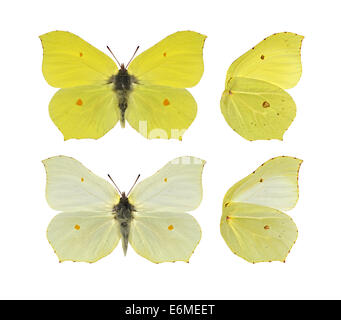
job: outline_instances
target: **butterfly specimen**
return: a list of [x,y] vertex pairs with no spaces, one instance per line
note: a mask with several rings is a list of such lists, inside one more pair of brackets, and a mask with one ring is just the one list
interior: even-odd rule
[[196,220],[186,212],[196,209],[202,200],[202,172],[205,161],[192,157],[181,157],[171,161],[155,174],[139,183],[126,194],[110,183],[92,173],[78,161],[72,158],[64,156],[56,156],[43,161],[47,175],[46,194],[47,202],[52,208],[62,212],[53,218],[48,227],[47,236],[50,243],[61,262],[68,260],[75,261],[94,262],[106,256],[114,250],[120,240],[125,254],[129,243],[138,254],[155,263],[165,262],[184,261],[188,262],[201,237],[201,229]]
[[220,223],[221,234],[227,244],[234,253],[239,256],[252,263],[268,261],[285,261],[287,255],[297,239],[297,228],[291,217],[280,211],[294,208],[298,199],[298,173],[302,160],[295,158],[283,156],[271,159],[262,165],[254,172],[231,187],[226,194],[223,201],[221,222]]
[[167,37],[132,60],[126,65],[122,64],[116,65],[114,61],[105,54],[70,32],[54,31],[40,36],[43,47],[43,74],[47,82],[54,87],[61,88],[53,97],[49,105],[50,117],[62,133],[65,140],[73,138],[80,139],[87,138],[98,139],[104,135],[120,121],[123,128],[126,120],[136,130],[147,138],[182,139],[182,135],[195,119],[197,111],[197,104],[192,96],[185,88],[194,87],[200,80],[204,70],[203,59],[203,48],[206,36],[190,31],[177,32]]
[[284,89],[293,88],[298,82],[302,74],[301,55],[301,45],[303,36],[287,32],[275,34],[265,39],[257,45],[233,62],[227,72],[225,88],[221,98],[221,111],[230,127],[247,140],[254,140],[283,139],[283,135],[294,119],[296,114],[296,105],[292,98]]

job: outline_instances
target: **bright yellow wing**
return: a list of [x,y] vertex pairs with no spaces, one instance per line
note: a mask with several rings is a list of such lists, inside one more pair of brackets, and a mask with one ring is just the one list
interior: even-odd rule
[[285,132],[289,127],[296,115],[296,107],[295,103],[289,94],[279,87],[266,81],[245,78],[233,77],[229,82],[226,89],[223,93],[221,100],[221,111],[230,127],[247,140],[258,140],[277,139],[282,140]]
[[40,36],[44,50],[43,57],[43,73],[46,80],[51,86],[62,88],[85,85],[100,84],[106,83],[111,76],[119,70],[112,59],[79,37],[69,32],[61,31],[53,31]]
[[200,80],[204,70],[203,59],[203,48],[206,36],[192,31],[181,31],[173,34],[167,37],[149,49],[143,52],[132,61],[128,68],[129,73],[136,77],[141,84],[152,84],[160,86],[167,86],[179,88],[187,88],[195,86]]
[[284,262],[290,250],[296,241],[298,232],[295,224],[289,216],[277,210],[267,207],[244,203],[232,202],[227,207],[223,206],[223,212],[220,224],[221,234],[226,243],[235,254],[252,263],[275,261],[280,261]]
[[117,99],[117,95],[112,90],[111,85],[99,85],[97,86],[85,86],[61,89],[54,96],[51,100],[49,107],[50,116],[55,124],[63,134],[65,140],[73,138],[79,139],[88,138],[97,139],[101,137],[117,124],[120,116]]
[[299,80],[302,72],[301,57],[301,47],[303,36],[288,32],[284,32],[275,34],[265,39],[232,63],[227,73],[226,84],[233,77],[239,77],[257,79],[272,83],[284,89],[287,89],[295,86]]
[[197,106],[196,102],[190,93],[185,89],[160,86],[142,85],[136,85],[131,94],[128,103],[128,107],[126,111],[126,119],[132,127],[148,139],[158,138],[167,139],[182,139],[183,133],[191,124],[195,118],[197,111]]
[[282,140],[284,132],[286,131],[294,119],[296,114],[296,107],[292,98],[283,90],[295,86],[299,80],[302,72],[301,57],[300,53],[303,36],[292,33],[285,32],[272,35],[261,42],[232,63],[227,72],[225,88],[221,100],[221,110],[228,124],[239,134],[247,140],[262,140],[277,139]]

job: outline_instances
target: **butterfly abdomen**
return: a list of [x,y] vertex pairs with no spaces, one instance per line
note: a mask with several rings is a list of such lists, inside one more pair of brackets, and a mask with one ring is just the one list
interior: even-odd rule
[[134,207],[129,203],[128,199],[124,193],[123,193],[118,204],[114,206],[113,211],[115,215],[115,219],[117,219],[120,225],[120,230],[122,238],[122,245],[125,256],[127,251],[128,246],[128,242],[130,229],[130,224],[133,217],[132,212],[134,211]]

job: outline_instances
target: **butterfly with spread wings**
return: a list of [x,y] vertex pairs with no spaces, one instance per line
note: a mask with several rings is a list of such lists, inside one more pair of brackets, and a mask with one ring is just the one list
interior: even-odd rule
[[52,208],[62,212],[53,218],[48,227],[47,236],[60,261],[69,260],[73,261],[94,262],[106,256],[114,250],[121,239],[125,255],[129,243],[138,254],[155,263],[181,261],[188,261],[201,238],[201,229],[196,220],[187,212],[193,210],[199,206],[202,199],[202,173],[205,161],[194,157],[181,157],[171,161],[155,174],[137,184],[131,191],[126,194],[103,179],[92,173],[78,161],[72,158],[64,156],[56,156],[43,161],[47,173],[46,194],[47,202]]
[[40,36],[43,47],[43,74],[47,82],[54,87],[61,88],[53,97],[49,105],[49,111],[51,119],[63,134],[65,141],[72,138],[81,139],[87,138],[98,139],[104,135],[120,121],[123,128],[126,120],[136,130],[148,139],[159,138],[181,140],[184,132],[191,124],[196,117],[197,105],[193,97],[185,88],[194,87],[200,80],[204,71],[203,58],[203,48],[206,36],[192,31],[183,31],[174,33],[139,55],[125,66],[123,63],[117,66],[111,58],[74,34],[62,31],[53,31]]

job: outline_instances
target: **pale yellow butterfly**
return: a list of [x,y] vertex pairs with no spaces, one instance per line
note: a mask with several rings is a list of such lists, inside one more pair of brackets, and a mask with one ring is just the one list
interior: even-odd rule
[[53,218],[48,227],[47,236],[60,261],[70,260],[75,261],[94,262],[110,254],[121,239],[124,252],[126,254],[129,243],[138,254],[155,263],[181,261],[188,262],[201,237],[201,229],[196,220],[187,212],[196,209],[202,200],[202,172],[205,161],[194,157],[181,157],[171,161],[155,174],[139,183],[126,194],[121,192],[110,183],[92,173],[78,161],[72,158],[64,156],[56,156],[43,161],[47,175],[46,194],[47,202],[52,208],[62,212]]

